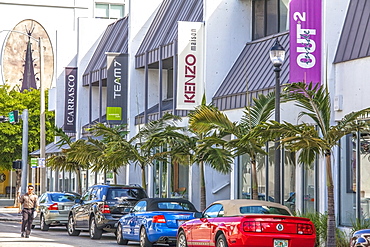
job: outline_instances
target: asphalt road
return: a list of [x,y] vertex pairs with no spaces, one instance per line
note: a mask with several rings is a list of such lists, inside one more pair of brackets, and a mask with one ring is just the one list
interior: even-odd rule
[[[119,246],[116,242],[115,235],[112,233],[105,233],[100,240],[94,240],[90,239],[88,232],[81,232],[80,236],[69,236],[67,232],[65,227],[52,227],[47,231],[42,231],[37,227],[32,230],[30,238],[21,238],[20,233],[20,222],[12,221],[0,221],[0,247],[18,247],[22,246],[33,247],[79,247],[112,246]],[[134,247],[138,247],[140,244],[133,242],[132,244],[130,243],[126,246]]]

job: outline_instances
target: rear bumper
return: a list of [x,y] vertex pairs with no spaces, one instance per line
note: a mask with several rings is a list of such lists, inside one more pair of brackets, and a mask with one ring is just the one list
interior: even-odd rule
[[118,219],[111,217],[100,217],[102,218],[97,218],[97,226],[99,229],[103,229],[104,231],[111,232],[115,232],[117,227],[117,223],[119,219]]
[[51,211],[43,216],[45,216],[45,223],[48,225],[66,225],[68,222],[68,214],[60,214],[59,212],[55,211]]
[[160,243],[169,244],[174,243],[176,242],[177,230],[179,229],[175,228],[159,228],[155,229],[151,228],[152,229],[147,230],[147,233],[149,241],[153,243]]
[[279,236],[271,234],[249,234],[251,235],[244,236],[238,239],[236,238],[230,237],[228,240],[229,247],[249,246],[258,247],[274,247],[274,240],[288,240],[288,246],[311,247],[315,247],[316,235],[298,235],[294,236],[288,235],[281,235]]

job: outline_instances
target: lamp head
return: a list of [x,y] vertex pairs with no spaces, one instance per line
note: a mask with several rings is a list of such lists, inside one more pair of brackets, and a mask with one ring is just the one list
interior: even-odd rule
[[279,42],[278,38],[277,37],[275,43],[271,48],[269,53],[270,55],[270,59],[274,66],[275,67],[279,67],[283,64],[285,57],[285,51],[283,47]]

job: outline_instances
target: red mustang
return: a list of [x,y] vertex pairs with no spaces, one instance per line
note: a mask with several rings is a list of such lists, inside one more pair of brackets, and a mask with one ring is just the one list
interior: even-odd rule
[[242,246],[265,247],[314,247],[316,236],[314,225],[309,219],[300,217],[294,217],[286,206],[271,202],[256,200],[239,199],[237,200],[223,200],[214,202],[206,209],[201,213],[194,213],[195,219],[186,222],[179,227],[177,238],[177,247],[215,246],[220,247],[237,247]]

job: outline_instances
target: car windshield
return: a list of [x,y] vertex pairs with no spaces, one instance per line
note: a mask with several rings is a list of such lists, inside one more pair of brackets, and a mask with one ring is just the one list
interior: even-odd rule
[[184,202],[158,202],[157,206],[158,206],[159,209],[164,210],[174,210],[189,211],[193,211],[193,209],[192,205],[189,204]]
[[74,202],[78,197],[75,195],[71,194],[55,193],[53,194],[51,194],[51,200],[55,202]]
[[115,200],[123,198],[130,199],[134,199],[138,200],[144,198],[146,198],[145,192],[143,190],[134,188],[123,188],[117,187],[119,188],[109,188],[107,196],[107,200]]
[[265,206],[242,206],[244,207],[240,207],[240,213],[245,214],[271,214],[286,215],[290,215],[290,213],[286,210],[282,208]]

